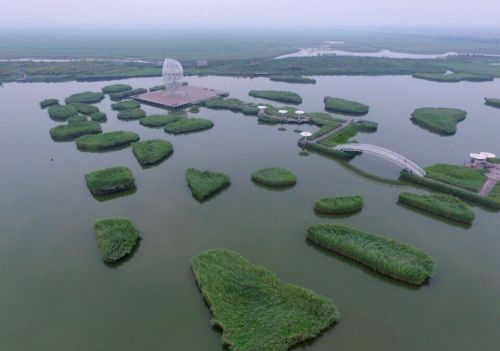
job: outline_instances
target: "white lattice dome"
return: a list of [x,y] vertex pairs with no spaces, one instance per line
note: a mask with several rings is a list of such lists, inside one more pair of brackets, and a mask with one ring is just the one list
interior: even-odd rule
[[162,76],[166,91],[173,94],[177,91],[176,90],[182,86],[183,82],[183,78],[184,78],[182,65],[177,61],[172,59],[166,58],[164,62],[162,72]]

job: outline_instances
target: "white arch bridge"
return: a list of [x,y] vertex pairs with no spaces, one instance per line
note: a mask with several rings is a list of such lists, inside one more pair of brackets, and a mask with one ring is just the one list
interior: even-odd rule
[[412,161],[401,155],[395,152],[378,146],[368,144],[354,143],[350,144],[342,144],[335,147],[334,146],[334,150],[342,152],[346,151],[355,152],[360,152],[377,156],[384,159],[389,161],[410,172],[418,176],[422,177],[426,176],[426,171],[422,168]]

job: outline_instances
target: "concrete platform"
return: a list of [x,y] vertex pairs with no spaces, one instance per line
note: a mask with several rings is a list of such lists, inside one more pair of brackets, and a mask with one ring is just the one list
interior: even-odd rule
[[146,93],[134,96],[132,98],[142,103],[148,104],[169,109],[180,109],[188,107],[197,103],[212,99],[214,98],[228,96],[228,93],[219,90],[190,85],[186,85],[178,89],[174,96],[169,94],[164,90],[160,90]]

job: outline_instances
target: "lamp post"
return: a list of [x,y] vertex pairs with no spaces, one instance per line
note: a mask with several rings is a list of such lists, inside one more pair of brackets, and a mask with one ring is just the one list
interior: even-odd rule
[[277,111],[281,114],[281,121],[282,123],[286,121],[286,114],[289,112],[286,110],[281,110]]
[[313,135],[312,134],[311,132],[303,132],[299,134],[304,138],[303,145],[304,147],[307,143],[307,138]]
[[298,120],[300,123],[301,119],[302,116],[305,112],[301,110],[298,110],[294,112],[296,113],[294,114],[298,115]]

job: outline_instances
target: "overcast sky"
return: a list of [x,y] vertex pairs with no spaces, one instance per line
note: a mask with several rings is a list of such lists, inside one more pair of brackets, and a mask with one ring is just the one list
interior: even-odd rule
[[82,28],[87,25],[128,27],[145,25],[152,26],[207,26],[243,25],[248,26],[273,25],[292,26],[296,24],[310,26],[383,26],[408,27],[500,27],[500,0],[172,0],[1,0],[0,25],[6,27],[70,26]]

